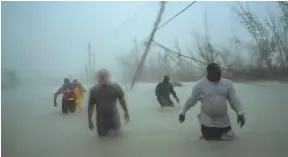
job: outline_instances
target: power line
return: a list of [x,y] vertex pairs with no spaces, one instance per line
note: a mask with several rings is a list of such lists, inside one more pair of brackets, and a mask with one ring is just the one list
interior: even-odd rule
[[142,7],[138,10],[135,12],[134,13],[134,14],[121,23],[115,28],[111,31],[109,32],[104,36],[103,37],[103,38],[98,38],[102,41],[106,39],[105,38],[108,38],[110,34],[111,35],[116,33],[115,32],[119,30],[120,28],[124,26],[130,21],[133,19],[139,14],[143,11],[145,10],[145,9],[149,4],[149,2],[145,2],[147,3],[142,6],[144,7]]
[[[201,63],[206,65],[209,63],[206,63],[195,58],[187,56],[175,51],[170,49],[171,48],[168,48],[155,41],[153,41],[154,45],[155,45],[162,48],[168,52],[169,54],[169,52],[175,54],[176,56],[177,54],[179,58],[182,57],[190,59],[198,63],[198,64]],[[247,76],[250,74],[248,74],[245,72],[244,72],[237,70],[226,68],[220,68],[227,71],[235,72],[233,73],[239,73]],[[277,79],[270,77],[271,80],[277,81],[283,83],[288,83],[286,80],[278,79]],[[266,86],[261,85],[257,85],[250,83],[245,82],[247,83],[245,84],[251,84],[251,85],[264,87]]]
[[[117,30],[126,25],[129,21],[133,19],[147,7],[150,3],[148,1],[144,6],[137,11],[130,17],[123,22],[114,29],[109,33],[107,33],[104,37],[105,38],[106,36],[106,38],[111,34],[115,33]],[[159,26],[157,29],[158,30],[165,26],[166,25],[170,22],[175,18],[178,16],[190,7],[198,1],[193,1],[193,2],[179,12],[175,15]],[[103,38],[102,39],[100,38],[103,42]]]
[[[172,57],[178,58],[179,61],[181,61],[185,62],[198,69],[202,69],[201,70],[203,69],[201,64],[205,64],[205,63],[194,58],[187,56],[183,55],[180,53],[166,47],[160,44],[155,41],[153,41],[154,46],[156,46],[163,49]],[[182,58],[187,58],[196,62],[197,62],[199,66],[197,66],[188,61]]]
[[129,21],[133,19],[146,8],[149,4],[148,1],[146,4],[137,11],[130,17],[128,18],[112,31],[110,32],[112,33],[119,29],[120,28],[126,25]]
[[[186,63],[193,67],[203,70],[203,68],[199,67],[184,59],[182,58],[184,57],[180,58],[182,57],[178,57],[180,56],[175,54],[171,52],[169,52],[167,51],[169,56],[172,58],[174,58],[172,59],[176,62],[177,66],[180,62],[181,61]],[[178,58],[178,62],[177,60]]]
[[170,22],[175,18],[178,16],[190,7],[198,1],[193,1],[193,2],[179,12],[175,15],[159,26],[157,29],[158,30],[163,27]]
[[[193,1],[193,2],[180,11],[172,17],[158,27],[157,30],[161,29],[162,28],[174,19],[186,10],[198,1]],[[144,41],[145,43],[146,38],[150,37],[149,36],[145,38]]]
[[207,64],[205,62],[198,60],[195,58],[184,55],[169,48],[168,48],[165,46],[153,40],[154,45],[158,46],[158,47],[162,48],[167,51],[176,55],[179,57],[182,57],[187,58],[196,62],[200,65],[201,64]]
[[[153,40],[152,39],[152,43],[157,46],[162,48],[168,52],[168,53],[171,57],[173,56],[179,58],[179,60],[186,61],[188,63],[186,60],[181,59],[181,57],[187,58],[196,62],[200,65],[203,64],[207,65],[208,64],[204,62],[192,57],[186,56],[182,54],[172,50],[164,46]],[[171,18],[169,19],[158,27],[157,26],[157,31],[166,25],[182,13],[194,4],[197,2],[195,1],[194,1]],[[236,70],[225,68],[221,68],[224,70],[234,72],[241,73],[247,75],[248,75],[247,73]],[[279,80],[273,79],[273,80],[286,83],[288,82],[284,80]],[[134,82],[132,81],[133,82],[131,88],[133,87]],[[196,66],[191,63],[190,64],[192,65],[196,67]]]
[[163,14],[165,5],[165,1],[163,2],[161,2],[161,7],[158,13],[157,19],[154,24],[154,28],[151,33],[148,42],[146,43],[146,47],[140,62],[137,68],[137,70],[135,74],[132,79],[131,84],[131,89],[132,89],[135,83],[137,78],[142,71],[143,66],[145,62],[145,60],[150,48],[150,46],[153,42],[154,38],[154,36],[157,30],[158,30],[170,22],[175,18],[178,16],[194,4],[197,2],[195,1],[193,2],[185,8],[183,9],[171,18],[161,25],[159,27],[158,24],[160,23],[162,14]]
[[[113,33],[119,29],[120,28],[126,25],[129,21],[133,19],[147,7],[150,3],[148,1],[144,6],[134,13],[130,18],[126,19],[123,23],[118,26],[112,31],[110,32]],[[193,1],[192,3],[187,6],[175,15],[159,26],[157,29],[158,30],[163,27],[170,22],[175,18],[178,16],[190,7],[198,1]]]

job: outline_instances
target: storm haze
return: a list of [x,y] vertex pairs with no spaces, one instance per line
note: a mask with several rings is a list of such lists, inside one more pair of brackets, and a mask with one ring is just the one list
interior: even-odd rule
[[[133,40],[137,39],[139,45],[146,40],[151,30],[156,17],[159,6],[158,2],[2,2],[2,69],[10,69],[15,71],[24,78],[31,79],[35,79],[39,76],[46,78],[61,78],[69,76],[78,77],[85,74],[85,67],[88,63],[88,43],[91,42],[91,48],[95,53],[95,65],[96,69],[106,68],[111,71],[113,77],[119,79],[119,71],[118,64],[115,58],[120,56],[131,50],[133,46]],[[251,37],[247,32],[244,27],[240,25],[239,20],[231,8],[237,7],[236,2],[199,2],[186,11],[156,33],[155,40],[163,44],[173,48],[177,39],[182,50],[196,50],[195,41],[191,33],[203,34],[208,31],[214,43],[218,43],[222,46],[227,46],[229,39],[235,36],[247,43],[251,42]],[[248,5],[250,9],[263,19],[268,15],[267,10],[279,14],[279,8],[277,4],[273,2],[243,2],[243,5]],[[191,2],[168,2],[165,9],[162,19],[162,23],[170,18]],[[205,29],[205,13],[208,18],[208,29]],[[149,56],[154,54],[150,52]]]
[[[226,156],[245,157],[287,157],[287,137],[288,127],[287,123],[288,55],[288,2],[207,2],[197,1],[196,3],[188,2],[41,2],[1,2],[1,40],[1,100],[2,156],[9,157],[96,157],[192,157],[222,157]],[[199,103],[187,112],[185,123],[179,123],[179,114],[194,87],[201,78],[205,77],[207,63],[215,62],[220,65],[223,77],[233,81],[237,95],[244,105],[246,122],[244,127],[240,128],[234,111],[229,108],[229,117],[237,138],[229,142],[200,140],[201,131],[197,115],[201,108]],[[123,111],[119,104],[123,137],[115,138],[99,138],[95,130],[91,131],[88,127],[87,110],[90,89],[96,84],[95,73],[104,68],[111,72],[112,80],[121,86],[126,99],[130,117],[130,123],[124,123]],[[76,102],[82,102],[83,108],[77,104],[76,112],[63,115],[61,111],[61,97],[53,99],[55,92],[63,89],[63,81],[66,77],[79,80],[82,85],[87,87],[87,91],[82,93],[80,101],[75,88],[73,96]],[[168,75],[180,102],[173,99],[175,108],[160,108],[155,94],[157,83],[163,80],[163,75]],[[135,87],[129,89],[129,82],[133,85],[135,80]],[[143,52],[148,52],[146,60]],[[161,18],[159,25],[154,24]],[[94,124],[97,117],[93,114]],[[155,36],[149,35],[156,31]],[[180,11],[190,5],[188,9]]]

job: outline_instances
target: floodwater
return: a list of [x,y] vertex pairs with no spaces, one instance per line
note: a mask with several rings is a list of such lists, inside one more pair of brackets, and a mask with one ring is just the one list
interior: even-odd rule
[[82,157],[177,157],[189,157],[193,156],[198,157],[221,157],[225,156],[242,157],[287,157],[288,151],[288,121],[288,85],[270,82],[255,86],[246,84],[235,84],[236,90],[244,105],[247,112],[247,124],[241,129],[236,122],[236,117],[234,112],[230,110],[230,115],[232,122],[232,126],[238,138],[233,141],[219,142],[204,141],[197,138],[200,136],[198,120],[196,115],[199,111],[199,104],[193,108],[187,113],[186,120],[182,125],[178,120],[178,114],[184,103],[190,94],[194,83],[185,83],[183,87],[175,88],[181,102],[174,108],[168,108],[160,109],[154,95],[154,88],[156,84],[137,84],[132,91],[125,91],[131,118],[130,123],[125,124],[123,120],[123,136],[116,138],[107,138],[99,139],[96,135],[96,131],[90,131],[88,128],[87,115],[87,108],[74,114],[66,115],[61,115],[60,100],[58,97],[59,107],[53,108],[53,95],[57,87],[42,87],[22,88],[16,91],[2,91],[2,156],[7,157]]

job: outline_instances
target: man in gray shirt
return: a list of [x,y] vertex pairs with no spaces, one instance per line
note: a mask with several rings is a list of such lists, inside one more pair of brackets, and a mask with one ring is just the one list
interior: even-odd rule
[[121,125],[120,124],[120,118],[119,111],[117,107],[117,99],[118,99],[124,111],[125,112],[124,117],[127,122],[129,121],[129,115],[125,99],[124,98],[124,93],[121,88],[117,83],[111,83],[109,80],[109,73],[105,70],[100,70],[98,73],[98,84],[91,88],[89,97],[88,108],[88,115],[89,129],[92,130],[94,129],[94,125],[92,119],[94,108],[96,105],[96,117],[97,131],[99,136],[105,136],[107,135],[109,131],[115,130],[119,130]]

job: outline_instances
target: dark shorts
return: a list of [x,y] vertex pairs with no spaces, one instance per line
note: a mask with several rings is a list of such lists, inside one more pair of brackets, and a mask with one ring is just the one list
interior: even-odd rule
[[111,131],[117,130],[120,129],[120,117],[118,112],[105,113],[103,116],[104,111],[101,114],[98,112],[96,120],[97,124],[97,130],[98,136],[105,136]]
[[157,100],[161,107],[167,107],[165,106],[170,107],[174,107],[174,105],[173,101],[169,98],[163,99],[159,97],[157,97]]
[[103,136],[107,136],[110,131],[119,131],[120,127],[119,125],[114,125],[116,126],[97,126],[97,130],[98,136],[102,137]]
[[67,114],[65,113],[71,112],[69,113],[74,113],[76,109],[76,104],[75,100],[68,100],[62,99],[62,113]]
[[212,127],[208,127],[204,125],[201,125],[201,127],[202,137],[206,139],[221,139],[221,136],[225,133],[229,132],[231,130],[231,126],[223,128]]

